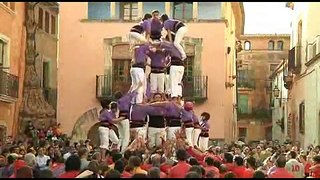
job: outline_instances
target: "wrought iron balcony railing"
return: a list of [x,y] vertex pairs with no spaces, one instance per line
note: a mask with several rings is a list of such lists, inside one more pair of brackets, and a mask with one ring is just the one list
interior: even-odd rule
[[290,50],[289,51],[289,55],[288,53],[289,58],[288,63],[288,68],[289,72],[292,72],[296,74],[299,74],[301,70],[301,58],[302,50],[302,46],[298,44],[299,45],[297,45]]
[[2,70],[0,70],[0,96],[5,96],[11,99],[13,98],[14,99],[18,98],[19,84],[19,80],[18,76],[11,74]]
[[[129,77],[123,77],[119,78],[119,77],[115,78],[109,75],[97,75],[96,78],[96,95],[97,99],[101,100],[102,99],[114,99],[114,94],[119,91],[123,94],[124,94],[130,89],[131,83],[131,78]],[[183,96],[185,100],[192,101],[203,101],[207,99],[208,95],[208,77],[206,76],[185,76],[183,79]]]
[[238,78],[237,84],[238,86],[238,88],[244,88],[255,89],[256,85],[254,80],[252,79],[246,79]]

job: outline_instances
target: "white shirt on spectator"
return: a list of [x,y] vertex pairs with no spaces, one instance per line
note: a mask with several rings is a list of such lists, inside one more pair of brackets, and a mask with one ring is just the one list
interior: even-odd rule
[[289,159],[291,160],[287,161],[286,165],[286,169],[290,172],[296,177],[294,178],[303,178],[305,177],[304,166],[303,164],[299,162],[295,159]]
[[46,167],[47,163],[47,162],[50,158],[50,157],[46,155],[40,156],[39,154],[36,158],[36,162],[39,168],[41,169]]
[[70,157],[72,154],[69,152],[65,153],[63,156],[64,160],[67,160],[69,156]]

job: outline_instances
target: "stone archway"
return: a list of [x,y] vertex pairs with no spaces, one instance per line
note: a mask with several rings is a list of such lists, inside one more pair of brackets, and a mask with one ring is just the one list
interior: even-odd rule
[[95,123],[98,123],[98,112],[97,108],[93,108],[82,114],[78,119],[75,124],[72,132],[71,139],[73,142],[77,142],[81,140],[86,140],[90,129]]
[[91,141],[91,145],[93,145],[95,147],[99,146],[100,142],[99,133],[98,134],[98,129],[100,125],[100,123],[98,122],[96,123],[92,126],[91,127],[88,132],[87,135],[87,139],[90,139]]

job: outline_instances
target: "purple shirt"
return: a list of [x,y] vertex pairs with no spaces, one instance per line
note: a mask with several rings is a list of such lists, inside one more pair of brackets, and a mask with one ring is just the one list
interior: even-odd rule
[[155,53],[151,52],[148,54],[151,60],[151,67],[154,68],[165,68],[167,55],[168,57],[167,51],[158,51]]
[[145,44],[140,46],[136,48],[135,49],[135,64],[140,64],[145,65],[146,57],[147,59],[147,54],[149,53],[149,49],[150,45],[149,44]]
[[202,131],[209,131],[210,126],[209,125],[208,121],[203,121],[201,125],[200,126]]
[[157,106],[149,105],[150,109],[149,107],[148,114],[150,116],[164,116],[165,114],[165,108],[161,106]]
[[145,20],[141,22],[140,25],[142,26],[143,30],[142,34],[144,31],[145,31],[149,33],[151,33],[151,20]]
[[193,122],[193,112],[191,111],[187,111],[184,109],[182,109],[181,114],[181,120],[184,122],[189,122],[189,121]]
[[181,114],[182,108],[175,104],[176,103],[170,102],[165,104],[166,113],[166,117],[180,118],[181,116]]
[[160,45],[161,48],[166,50],[171,57],[176,57],[180,59],[182,59],[181,53],[179,51],[174,44],[166,41],[162,41]]
[[144,105],[134,104],[136,105],[132,105],[130,113],[130,115],[129,119],[132,121],[145,121],[145,119],[148,114],[148,112],[150,108],[148,105]]
[[117,116],[116,112],[110,111],[112,116],[112,118],[116,118],[116,114]]
[[99,120],[102,122],[107,122],[112,123],[113,116],[111,111],[109,110],[103,110],[99,117]]
[[162,28],[165,26],[160,22],[162,21],[158,20],[152,19],[151,22],[151,34],[157,35],[159,34],[161,35]]
[[175,33],[175,24],[180,21],[177,20],[169,19],[165,21],[164,24],[164,29],[169,30],[170,30],[170,31]]
[[137,94],[137,92],[135,91],[131,92],[128,93],[124,96],[119,99],[118,99],[117,103],[118,105],[119,111],[124,112],[129,112],[131,104],[131,103],[133,99]]
[[199,120],[197,116],[193,113],[193,122],[195,123],[199,123]]

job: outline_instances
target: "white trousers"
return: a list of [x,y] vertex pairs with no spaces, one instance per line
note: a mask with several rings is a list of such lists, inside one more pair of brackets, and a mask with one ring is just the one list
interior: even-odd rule
[[148,139],[150,139],[149,146],[151,148],[155,146],[157,147],[162,145],[161,136],[164,139],[166,139],[166,133],[165,128],[159,128],[149,127],[148,130]]
[[209,137],[199,137],[199,149],[202,151],[206,151],[208,147]]
[[138,137],[143,137],[141,138],[146,139],[146,133],[147,135],[146,128],[147,127],[139,127],[135,128],[131,128],[131,130],[133,130],[137,132],[138,133]]
[[143,101],[143,97],[145,92],[143,91],[147,88],[144,87],[146,82],[145,81],[145,73],[143,69],[142,68],[132,67],[131,67],[130,71],[132,82],[132,89],[136,89],[141,81],[142,85],[137,90],[137,94],[135,102],[138,103],[142,103]]
[[182,80],[184,73],[184,66],[174,66],[173,64],[170,68],[170,81],[171,97],[183,96],[182,95],[182,87],[183,86],[179,85],[182,81]]
[[186,58],[186,54],[181,44],[182,41],[184,37],[188,30],[186,26],[182,26],[184,27],[180,27],[176,33],[175,36],[174,44],[181,54],[183,60],[184,59]]
[[193,135],[193,144],[194,146],[198,146],[199,148],[199,143],[198,143],[200,132],[201,134],[201,129],[196,129],[195,127]]
[[145,34],[141,34],[136,32],[129,32],[128,38],[130,46],[132,46],[129,48],[132,48],[137,41],[143,42],[147,42],[147,40],[144,35]]
[[118,148],[119,150],[121,146],[121,152],[124,152],[128,146],[130,141],[130,124],[128,119],[127,119],[120,121],[118,124],[119,138],[120,142],[119,143]]
[[194,128],[193,127],[191,128],[185,128],[186,139],[188,144],[188,145],[193,147],[194,146],[193,143],[193,134]]
[[115,132],[113,131],[115,130],[109,129],[110,128],[100,126],[98,129],[100,140],[100,148],[105,149],[109,149],[109,140],[114,144],[119,144],[119,140]]
[[165,74],[165,93],[167,94],[171,94],[170,83],[170,75],[169,74]]
[[175,133],[181,129],[181,127],[168,127],[167,134],[167,140],[171,140],[176,139]]
[[164,93],[164,89],[165,75],[164,73],[150,73],[150,85],[151,93]]

